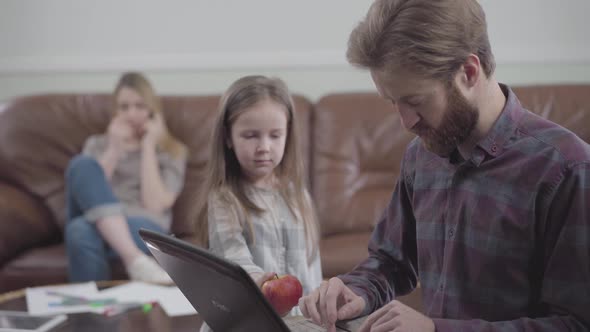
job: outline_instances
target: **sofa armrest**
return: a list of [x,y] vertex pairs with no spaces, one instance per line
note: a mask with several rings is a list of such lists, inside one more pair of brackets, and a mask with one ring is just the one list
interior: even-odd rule
[[51,214],[47,208],[33,196],[23,190],[16,187],[0,181],[0,266],[12,258],[24,251],[35,246],[47,243],[59,235],[59,229],[52,220]]

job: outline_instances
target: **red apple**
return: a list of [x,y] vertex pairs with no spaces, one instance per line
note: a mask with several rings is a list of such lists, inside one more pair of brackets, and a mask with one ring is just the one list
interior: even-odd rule
[[286,315],[292,308],[298,304],[299,299],[302,295],[302,286],[299,280],[295,277],[291,275],[283,275],[279,276],[275,275],[275,277],[266,281],[262,284],[261,291],[276,311],[281,317]]

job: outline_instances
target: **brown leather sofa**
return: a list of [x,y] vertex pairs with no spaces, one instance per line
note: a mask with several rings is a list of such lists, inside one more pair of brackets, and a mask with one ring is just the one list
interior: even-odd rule
[[[69,160],[81,150],[84,141],[89,135],[105,131],[108,122],[109,96],[101,94],[71,94],[67,95],[41,95],[18,98],[0,107],[0,292],[18,288],[66,281],[66,261],[62,235],[64,223],[64,171]],[[323,274],[328,277],[347,271],[367,255],[366,246],[373,228],[388,200],[399,172],[400,159],[407,144],[413,137],[401,128],[398,117],[383,100],[373,93],[347,93],[324,96],[315,104],[300,96],[295,97],[298,119],[301,128],[310,188],[315,201],[322,231],[321,247]],[[195,233],[192,216],[207,157],[210,131],[219,96],[163,96],[166,120],[172,133],[188,145],[190,150],[185,187],[174,207],[175,217],[171,231],[178,236],[198,244],[202,243],[202,235]],[[526,107],[565,126],[590,143],[590,85],[534,86],[514,89]],[[119,265],[116,278],[124,278],[125,274]]]

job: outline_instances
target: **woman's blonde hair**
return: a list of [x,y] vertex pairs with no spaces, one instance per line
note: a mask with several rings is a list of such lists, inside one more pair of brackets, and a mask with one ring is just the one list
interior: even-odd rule
[[227,143],[231,134],[231,126],[240,115],[247,109],[264,100],[270,100],[284,106],[287,111],[287,134],[283,159],[274,171],[278,184],[279,191],[297,221],[302,220],[305,231],[308,255],[309,260],[316,256],[319,239],[319,232],[311,200],[306,190],[304,175],[304,165],[299,143],[297,124],[294,112],[294,105],[288,89],[284,82],[277,78],[268,78],[264,76],[247,76],[239,79],[232,84],[222,97],[213,133],[211,154],[209,159],[207,177],[202,196],[200,200],[198,223],[201,234],[208,234],[207,203],[210,196],[217,195],[228,203],[237,205],[238,212],[245,217],[240,219],[241,227],[246,227],[253,235],[250,215],[265,211],[251,200],[246,193],[239,163],[233,150],[228,147]]
[[495,68],[495,63],[488,37],[485,14],[477,0],[376,0],[371,6],[365,18],[351,33],[349,38],[347,56],[349,62],[362,68],[393,71],[404,68],[424,78],[431,78],[448,82],[465,61],[471,53],[477,55],[486,76],[490,78]]
[[[126,88],[132,89],[140,95],[150,111],[161,116],[164,126],[164,132],[158,143],[158,148],[159,148],[176,158],[182,158],[186,157],[187,149],[185,145],[171,135],[165,123],[165,119],[163,115],[160,98],[156,94],[152,86],[147,78],[143,74],[135,72],[128,72],[121,75],[113,93],[114,98],[113,101],[115,110],[116,108],[116,100],[121,89]],[[113,117],[116,113],[114,111]]]

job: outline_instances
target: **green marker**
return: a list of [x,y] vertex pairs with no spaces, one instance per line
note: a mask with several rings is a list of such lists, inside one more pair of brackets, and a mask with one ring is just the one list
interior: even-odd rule
[[148,313],[152,310],[153,306],[151,303],[145,303],[147,304],[143,304],[142,309],[142,310],[144,313]]

